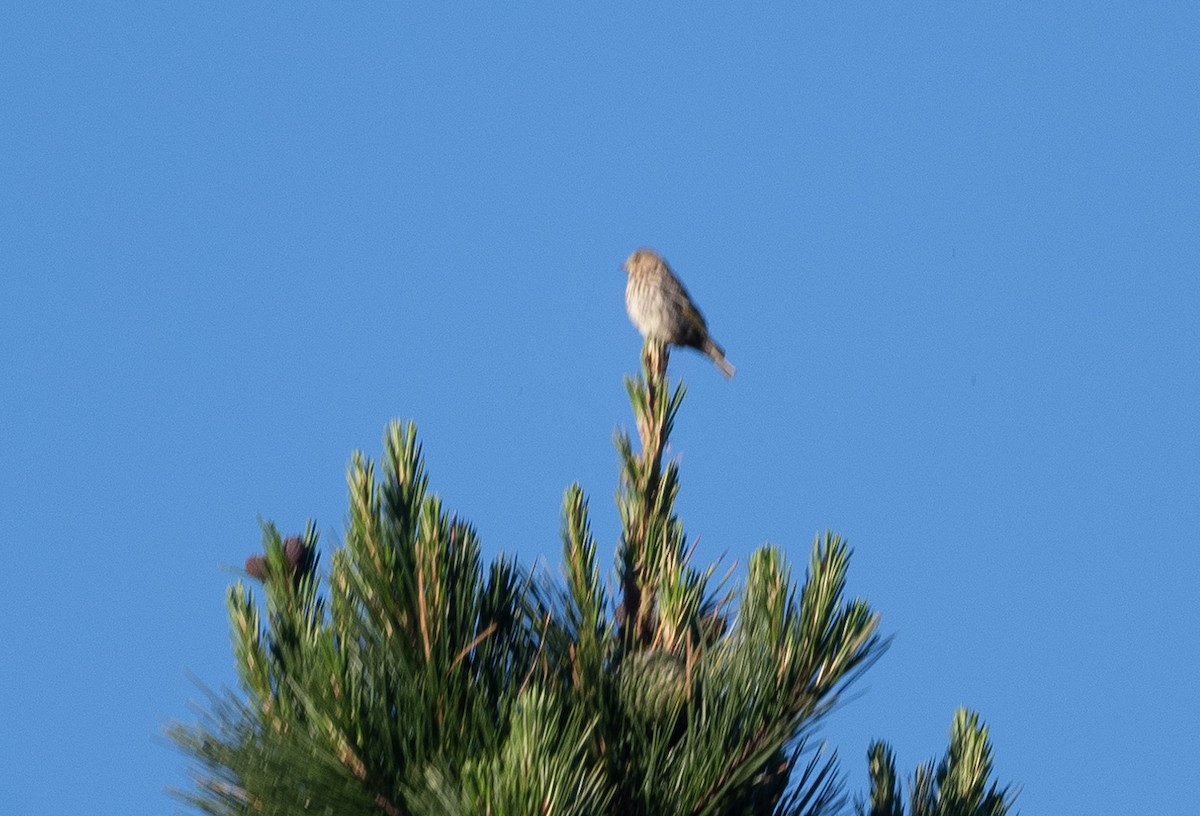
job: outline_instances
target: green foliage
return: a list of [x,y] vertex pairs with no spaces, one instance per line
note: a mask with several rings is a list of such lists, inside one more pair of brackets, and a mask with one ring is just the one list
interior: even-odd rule
[[409,791],[408,805],[412,813],[433,816],[481,816],[550,813],[571,816],[604,812],[611,794],[603,775],[603,769],[589,749],[593,729],[576,710],[567,709],[556,697],[532,686],[520,693],[509,722],[509,733],[498,751],[465,762],[457,777],[451,764],[435,763],[426,768],[424,777]]
[[[878,633],[879,617],[864,600],[845,598],[850,548],[832,532],[816,538],[799,586],[782,549],[765,545],[752,554],[744,586],[723,592],[712,586],[713,567],[694,569],[674,504],[679,488],[679,464],[662,458],[685,391],[666,382],[667,348],[647,342],[641,377],[627,379],[641,449],[625,432],[615,436],[622,469],[617,501],[622,525],[612,598],[598,562],[584,491],[572,484],[564,495],[562,536],[565,585],[526,575],[504,557],[484,566],[474,529],[446,511],[430,489],[414,426],[390,425],[380,466],[355,453],[348,470],[348,527],[323,583],[317,569],[315,529],[287,541],[265,524],[262,555],[247,561],[247,573],[263,582],[261,596],[240,580],[227,598],[241,690],[210,696],[197,724],[173,726],[171,735],[196,763],[195,788],[178,794],[193,807],[211,814],[565,814],[821,814],[837,812],[844,803],[835,754],[813,743],[814,728],[846,688],[887,646]],[[937,770],[918,770],[912,814],[1004,814],[1008,799],[963,769],[991,768],[985,730],[957,718],[949,756]],[[871,813],[901,815],[889,748],[873,745]]]
[[[931,762],[921,764],[913,775],[910,788],[909,809],[910,816],[1004,816],[1014,803],[1015,791],[1009,787],[999,788],[991,779],[993,763],[987,727],[981,724],[977,713],[961,708],[956,711],[950,730],[948,752],[936,766]],[[859,816],[904,816],[900,787],[896,777],[894,753],[886,743],[875,741],[868,750],[871,791],[869,808],[859,805]]]

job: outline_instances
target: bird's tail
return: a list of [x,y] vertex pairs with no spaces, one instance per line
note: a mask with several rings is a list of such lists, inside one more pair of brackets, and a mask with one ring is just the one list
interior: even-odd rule
[[734,366],[729,363],[725,356],[723,348],[709,338],[705,338],[703,351],[711,358],[726,378],[732,378],[735,372]]

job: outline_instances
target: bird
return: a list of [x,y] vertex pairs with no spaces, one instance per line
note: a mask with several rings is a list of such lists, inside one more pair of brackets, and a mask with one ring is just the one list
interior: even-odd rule
[[728,379],[736,371],[726,358],[723,348],[712,339],[705,320],[686,290],[663,257],[652,249],[640,248],[632,253],[622,266],[629,273],[626,289],[626,308],[631,321],[643,337],[672,345],[693,348],[709,356]]

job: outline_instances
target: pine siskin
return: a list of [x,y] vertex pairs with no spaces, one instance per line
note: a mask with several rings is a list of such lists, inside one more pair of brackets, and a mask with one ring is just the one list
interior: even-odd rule
[[644,248],[634,251],[623,265],[629,275],[626,291],[626,306],[631,321],[643,336],[673,345],[691,347],[704,353],[711,358],[726,377],[732,377],[735,369],[725,358],[724,350],[710,337],[705,319],[694,304],[686,290],[664,259],[653,250]]

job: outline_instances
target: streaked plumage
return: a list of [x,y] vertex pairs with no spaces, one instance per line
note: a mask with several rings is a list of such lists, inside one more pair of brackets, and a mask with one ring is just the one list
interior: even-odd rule
[[642,335],[669,344],[697,349],[710,357],[726,377],[733,377],[734,367],[725,359],[724,351],[710,336],[705,319],[695,305],[684,287],[663,258],[651,249],[642,248],[633,252],[623,265],[629,276],[626,291],[627,311],[632,322]]

